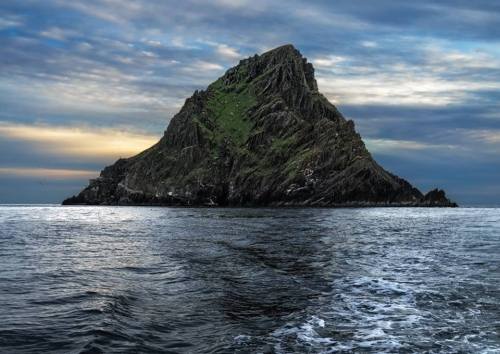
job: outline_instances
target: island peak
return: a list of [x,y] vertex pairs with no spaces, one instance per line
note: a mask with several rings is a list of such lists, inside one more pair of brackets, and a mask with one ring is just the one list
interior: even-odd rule
[[434,190],[425,195],[404,180],[388,172],[376,163],[366,148],[352,121],[346,119],[318,90],[313,67],[292,44],[287,44],[243,60],[203,91],[196,91],[173,118],[160,141],[152,147],[133,157],[118,160],[114,165],[107,167],[78,195],[65,200],[64,204],[227,206],[457,206],[440,190]]

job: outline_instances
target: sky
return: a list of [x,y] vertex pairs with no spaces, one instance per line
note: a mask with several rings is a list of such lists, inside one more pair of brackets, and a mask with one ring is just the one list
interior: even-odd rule
[[0,203],[57,203],[80,190],[104,167],[119,158],[131,156],[155,143],[162,135],[172,117],[194,90],[205,88],[241,59],[291,42],[315,67],[319,89],[348,119],[352,119],[375,159],[388,170],[408,180],[424,192],[436,187],[445,189],[452,199],[463,205],[500,205],[500,2],[476,0],[435,1],[343,0],[330,1],[224,0],[203,1],[135,0],[2,0],[0,4],[0,177]]

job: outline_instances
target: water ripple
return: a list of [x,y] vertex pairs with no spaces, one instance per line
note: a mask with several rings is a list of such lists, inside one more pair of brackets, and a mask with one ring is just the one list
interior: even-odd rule
[[108,207],[0,206],[0,351],[8,353],[208,353],[316,353],[361,352],[500,353],[500,209],[271,209],[205,209]]

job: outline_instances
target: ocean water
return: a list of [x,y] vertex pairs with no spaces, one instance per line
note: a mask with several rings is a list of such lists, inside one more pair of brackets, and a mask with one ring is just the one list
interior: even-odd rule
[[282,353],[418,352],[439,353],[500,353],[500,209],[459,208],[455,209],[399,208],[362,209],[238,209],[117,207],[0,206],[0,352],[5,353]]

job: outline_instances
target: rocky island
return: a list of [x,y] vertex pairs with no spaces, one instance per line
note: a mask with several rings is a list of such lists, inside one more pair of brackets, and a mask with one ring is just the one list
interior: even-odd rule
[[104,169],[99,176],[77,195],[65,200],[62,204],[115,205],[218,206],[308,206],[327,207],[350,206],[421,206],[452,207],[457,205],[446,198],[444,191],[436,189],[424,195],[405,180],[385,170],[374,160],[356,131],[352,120],[347,120],[318,90],[313,67],[292,45],[286,45],[241,61],[203,91],[196,91],[172,119],[162,138],[152,147],[133,157],[122,159]]

